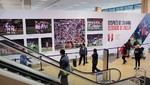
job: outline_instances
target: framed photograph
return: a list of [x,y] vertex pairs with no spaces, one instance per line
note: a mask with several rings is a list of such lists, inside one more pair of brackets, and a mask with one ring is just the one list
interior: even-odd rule
[[39,52],[39,47],[38,38],[34,38],[30,39],[27,39],[27,47],[28,47],[33,50]]
[[29,34],[37,34],[50,33],[52,32],[51,19],[26,19],[26,33]]
[[55,44],[55,48],[56,50],[64,48],[67,49],[76,48],[80,47],[81,44],[85,42],[85,20],[83,19],[54,19],[54,30]]
[[87,30],[90,31],[102,31],[103,29],[103,19],[99,18],[88,18],[87,21]]
[[42,46],[41,44],[42,48],[42,52],[47,52],[52,51],[52,38],[50,37],[46,38],[41,38],[41,42]]
[[103,43],[103,34],[88,34],[87,36],[88,44],[89,48],[91,46],[102,46],[103,45],[102,41]]
[[0,34],[5,35],[10,35],[23,34],[23,20],[21,19],[0,19]]
[[[1,56],[5,56],[9,55],[20,54],[18,52],[10,48],[6,47],[2,45],[0,45],[0,54]],[[13,42],[17,43],[24,46],[24,40],[22,39],[18,39],[14,40],[11,41],[15,41]],[[21,48],[20,49],[22,48],[17,45],[12,44],[8,42],[4,41],[6,43],[10,45],[12,45],[17,48]]]

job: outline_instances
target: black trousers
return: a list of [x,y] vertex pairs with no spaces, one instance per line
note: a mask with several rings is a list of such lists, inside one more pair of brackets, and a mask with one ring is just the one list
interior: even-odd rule
[[140,57],[135,57],[135,67],[138,67],[136,66],[140,67]]
[[61,85],[69,85],[68,82],[68,76],[66,75],[62,75],[61,78]]
[[83,65],[85,65],[85,55],[80,55],[79,64],[80,66],[82,59],[83,57]]
[[126,56],[122,56],[123,61],[123,65],[124,64],[127,62],[125,58],[126,58]]
[[92,72],[95,72],[96,69],[97,72],[100,71],[97,67],[97,63],[92,63]]

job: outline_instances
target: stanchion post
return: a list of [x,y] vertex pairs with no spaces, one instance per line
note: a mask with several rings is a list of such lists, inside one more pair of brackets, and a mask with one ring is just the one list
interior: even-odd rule
[[[44,69],[42,67],[42,62],[40,60],[40,67],[39,71],[43,71]],[[39,59],[42,59],[42,56],[40,56]]]
[[117,57],[115,58],[119,58],[119,47],[117,47]]

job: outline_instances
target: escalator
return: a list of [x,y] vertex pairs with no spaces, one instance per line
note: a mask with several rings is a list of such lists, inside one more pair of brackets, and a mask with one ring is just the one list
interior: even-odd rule
[[46,75],[42,73],[32,69],[26,66],[16,63],[13,61],[11,61],[2,57],[0,57],[0,68],[4,70],[18,75],[32,80],[37,81],[41,83],[43,83],[43,85],[46,85],[44,84],[49,85],[61,85],[59,80],[57,79],[51,78],[51,77]]
[[[37,62],[37,63],[41,63],[41,62],[48,68],[44,68],[44,71],[40,71],[45,75],[49,76],[54,79],[51,81],[51,80],[44,79],[44,77],[39,76],[38,78],[36,73],[35,75],[33,71],[38,70],[37,67],[39,68],[39,67],[38,64],[33,67],[36,67],[31,70],[32,74],[34,74],[35,77],[30,77],[36,80],[40,80],[40,82],[45,83],[49,83],[47,84],[54,85],[52,84],[56,85],[61,83],[58,80],[56,83],[57,77],[57,75],[60,70],[63,71],[64,71],[70,74],[69,77],[69,81],[70,85],[87,85],[87,84],[91,85],[95,85],[112,84],[117,83],[122,82],[120,80],[119,82],[121,75],[121,74],[119,70],[114,68],[106,70],[104,70],[100,72],[99,72],[100,75],[97,76],[97,75],[98,73],[95,73],[94,74],[94,77],[99,78],[97,79],[91,80],[94,78],[90,79],[82,76],[80,74],[82,74],[93,75],[93,73],[89,72],[83,72],[76,69],[72,72],[66,71],[62,69],[60,69],[58,65],[58,61],[55,60],[44,55],[30,49],[24,46],[22,46],[18,44],[3,36],[1,36],[2,40],[1,39],[0,45],[4,46],[8,48],[10,48],[18,52],[19,52],[18,55],[20,54],[24,54],[31,57],[32,59],[33,60]],[[10,66],[13,64],[8,64],[8,66],[4,66],[7,64],[3,64],[0,66],[4,67],[2,66],[9,68],[10,71],[15,72],[21,71],[24,73],[19,72],[19,74],[21,73],[22,75],[29,76],[29,74],[27,73],[31,73],[29,72],[27,72],[24,68],[24,71],[21,67],[23,66],[15,67],[16,64],[13,65],[15,66]],[[113,74],[112,70],[113,72],[114,70],[116,71],[118,75],[116,79],[114,81],[111,77],[111,74]],[[110,76],[110,77],[104,79],[106,79],[110,81],[106,82],[103,81],[106,74]],[[20,50],[23,48],[24,48],[28,51],[27,52]],[[102,76],[102,77],[101,81],[100,78],[98,76]],[[1,61],[2,63],[6,63],[7,62]],[[100,82],[96,81],[99,80]],[[55,82],[52,82],[54,81],[55,79]],[[36,79],[39,78],[41,79]],[[46,80],[48,81],[43,81]],[[81,73],[79,74],[77,73]],[[121,80],[123,81],[125,80]],[[11,67],[13,68],[10,68]],[[14,68],[16,69],[13,69]],[[57,84],[54,84],[55,83]],[[81,84],[78,84],[79,83]]]

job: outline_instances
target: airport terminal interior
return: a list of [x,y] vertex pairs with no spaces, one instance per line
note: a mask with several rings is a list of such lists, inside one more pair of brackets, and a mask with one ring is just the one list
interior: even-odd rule
[[0,0],[0,85],[150,85],[150,69],[149,65],[150,61],[150,0]]

